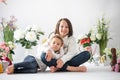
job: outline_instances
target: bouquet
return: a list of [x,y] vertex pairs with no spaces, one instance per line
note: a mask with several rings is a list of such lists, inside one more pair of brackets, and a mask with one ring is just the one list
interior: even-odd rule
[[89,33],[87,34],[78,40],[78,43],[84,47],[84,48],[88,46],[92,46],[91,45],[93,42],[90,37],[91,34]]
[[[0,31],[1,31],[0,35],[1,39],[0,37],[1,41],[8,43],[10,42],[13,43],[14,41],[14,31],[15,31],[17,27],[16,27],[15,23],[17,20],[14,16],[10,16],[10,20],[4,19],[6,18],[1,18],[0,23]],[[13,54],[8,54],[8,57],[12,60],[13,60],[12,55]]]
[[0,24],[1,22],[0,26],[0,30],[3,34],[3,39],[5,42],[9,42],[10,41],[14,42],[14,38],[13,35],[14,35],[14,31],[15,31],[17,27],[16,27],[15,23],[17,20],[14,16],[10,16],[10,20],[8,20],[4,18],[1,19]]
[[107,46],[108,40],[111,39],[109,36],[108,32],[109,26],[108,27],[109,22],[105,21],[104,17],[102,17],[102,18],[98,20],[98,22],[96,30],[91,30],[89,33],[92,35],[90,37],[92,41],[98,44],[100,49],[100,55],[103,56],[105,54],[104,51]]
[[15,48],[14,44],[11,42],[5,43],[7,42],[2,42],[0,45],[0,60],[4,60],[10,63],[8,64],[11,65],[12,63],[10,58],[9,60],[8,54],[14,54],[13,48],[14,49]]
[[78,44],[82,45],[85,50],[90,52],[91,56],[89,62],[92,62],[92,59],[94,62],[92,51],[91,46],[93,43],[93,42],[90,37],[92,35],[89,33],[87,34],[78,40]]
[[45,35],[44,34],[40,29],[39,27],[35,26],[29,26],[24,30],[20,30],[20,29],[15,31],[14,34],[15,41],[16,43],[20,43],[22,46],[23,47],[27,49],[31,49],[33,47],[31,46],[36,46],[38,41],[39,40],[41,35]]

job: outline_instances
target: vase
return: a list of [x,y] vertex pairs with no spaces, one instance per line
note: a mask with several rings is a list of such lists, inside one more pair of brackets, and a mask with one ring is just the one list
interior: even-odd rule
[[4,73],[9,64],[8,62],[3,60],[2,63]]
[[104,51],[107,45],[107,44],[100,43],[99,45],[100,55],[101,56],[105,55]]
[[34,56],[35,56],[35,55],[37,52],[36,48],[37,49],[35,45],[34,47],[33,47],[29,49],[25,49],[25,56],[29,55]]
[[33,49],[25,49],[25,56],[29,55],[33,55]]

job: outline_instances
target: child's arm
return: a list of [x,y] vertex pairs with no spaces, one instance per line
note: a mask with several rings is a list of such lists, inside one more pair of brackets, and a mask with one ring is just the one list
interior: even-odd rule
[[47,61],[51,61],[51,60],[53,56],[53,55],[49,49],[46,53],[46,57],[45,57]]
[[53,54],[53,58],[57,59],[61,58],[64,54],[64,51],[62,46],[60,50],[58,53],[52,52]]

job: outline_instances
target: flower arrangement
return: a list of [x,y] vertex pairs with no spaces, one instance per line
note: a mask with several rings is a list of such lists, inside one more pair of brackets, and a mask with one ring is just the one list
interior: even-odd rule
[[6,42],[2,42],[0,45],[0,60],[10,61],[8,62],[10,62],[9,65],[11,65],[11,60],[12,61],[8,56],[8,54],[14,54],[13,48],[14,50],[15,46],[13,43],[14,42],[9,41],[8,43]]
[[90,38],[93,42],[98,44],[100,49],[100,56],[103,56],[105,54],[104,51],[107,46],[108,40],[111,39],[109,36],[108,32],[109,26],[108,27],[109,22],[106,22],[104,18],[103,16],[101,20],[100,18],[98,21],[96,33],[94,30],[90,30],[89,34],[90,32],[90,35],[91,33]]
[[103,61],[103,57],[105,57],[105,53],[106,55],[105,51],[104,51],[107,46],[108,40],[112,38],[109,37],[108,31],[109,27],[108,23],[109,25],[109,22],[106,22],[104,17],[102,17],[102,18],[98,20],[97,26],[98,27],[94,29],[96,30],[91,29],[88,33],[89,34],[87,34],[82,38],[78,40],[78,43],[84,47],[86,49],[91,52],[91,57],[90,61],[94,60],[93,57],[94,53],[95,55],[96,46],[93,52],[91,49],[90,51],[91,47],[90,49],[91,44],[97,43],[99,45],[100,53],[100,57],[101,55],[100,60],[101,61]]
[[85,50],[90,52],[91,53],[91,57],[89,61],[90,62],[94,61],[93,55],[92,52],[91,46],[93,43],[93,42],[90,37],[91,34],[89,33],[87,34],[81,38],[79,39],[78,40],[78,44],[82,45],[82,46],[84,49]]
[[5,42],[9,42],[10,41],[14,42],[14,36],[13,38],[14,32],[15,31],[17,27],[16,27],[15,23],[17,20],[14,16],[10,16],[10,20],[6,20],[5,18],[2,18],[0,22],[1,23],[0,26],[0,31],[4,32],[3,33],[3,39]]
[[44,34],[40,29],[39,27],[35,26],[29,26],[24,30],[26,31],[20,30],[20,29],[15,31],[14,33],[14,37],[16,41],[14,42],[19,43],[23,46],[21,47],[23,47],[27,49],[31,49],[33,47],[31,46],[36,46],[37,44],[38,39],[39,40],[41,35],[45,35]]
[[78,43],[84,47],[84,48],[88,46],[91,46],[92,41],[90,39],[89,35],[87,35],[78,40]]
[[[1,34],[0,34],[2,41],[7,42],[5,43],[12,42],[13,44],[14,40],[14,36],[13,38],[14,34],[14,30],[15,31],[17,27],[16,27],[15,23],[17,20],[14,16],[10,16],[10,20],[4,19],[6,18],[1,18],[0,24],[0,28]],[[8,57],[12,60],[13,60],[12,55],[13,54],[8,54]]]

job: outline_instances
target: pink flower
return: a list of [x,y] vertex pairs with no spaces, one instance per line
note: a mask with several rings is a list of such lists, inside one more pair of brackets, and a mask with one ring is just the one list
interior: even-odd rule
[[5,49],[7,46],[8,45],[4,42],[3,41],[0,45],[0,48]]
[[8,42],[3,42],[1,43],[0,44],[0,58],[1,60],[5,60],[7,57],[11,59],[9,60],[12,60],[12,58],[8,57],[8,54],[14,54],[13,48],[11,48],[11,46],[10,42],[6,43]]
[[0,51],[2,52],[9,53],[10,49],[10,47],[4,42],[3,41],[0,45]]
[[118,64],[116,64],[115,67],[115,72],[119,72],[120,70],[120,65]]
[[7,48],[6,46],[5,51],[7,54],[10,50],[10,48],[8,47]]
[[112,66],[112,71],[115,71],[115,66]]

